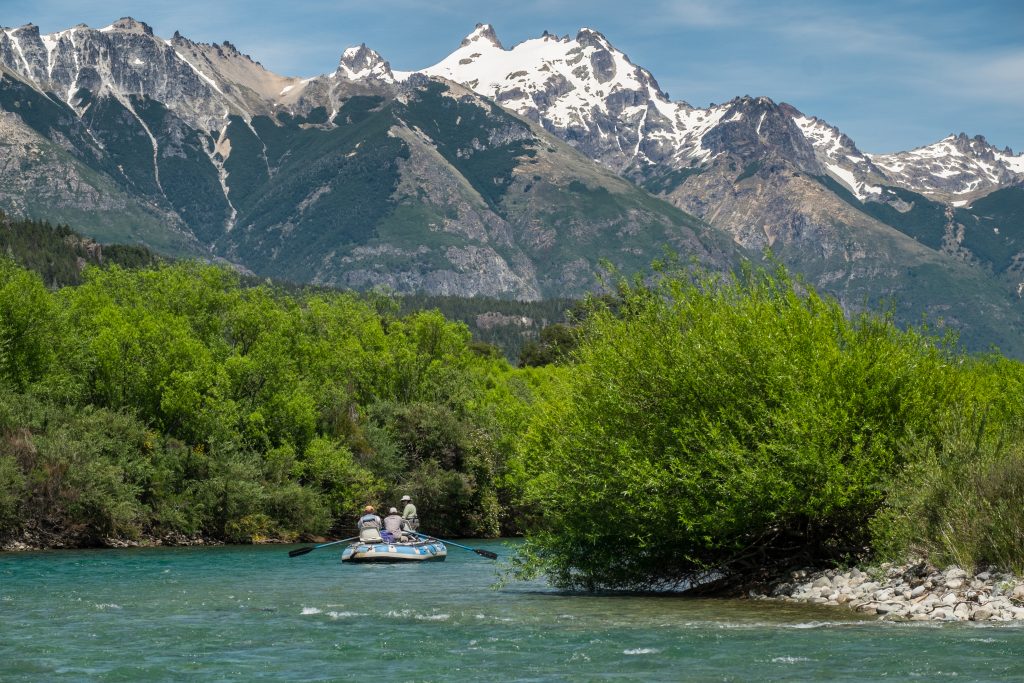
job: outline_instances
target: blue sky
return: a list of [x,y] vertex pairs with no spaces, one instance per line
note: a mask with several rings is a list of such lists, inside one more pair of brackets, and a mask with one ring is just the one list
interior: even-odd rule
[[33,21],[46,33],[82,22],[98,28],[126,14],[151,24],[158,35],[169,36],[176,30],[195,40],[218,42],[227,39],[275,72],[308,76],[333,70],[344,47],[363,42],[380,52],[396,69],[411,70],[433,64],[450,52],[478,21],[492,23],[505,46],[543,33],[574,34],[581,25],[597,29],[636,63],[649,69],[671,96],[701,107],[740,95],[766,95],[823,118],[850,135],[865,152],[886,152],[927,144],[954,132],[985,135],[991,143],[1024,152],[1024,3],[1019,0],[860,0],[854,3],[837,0],[591,0],[587,2],[536,0],[486,4],[469,0],[221,0],[177,0],[170,2],[107,0],[0,0],[0,24],[14,26]]

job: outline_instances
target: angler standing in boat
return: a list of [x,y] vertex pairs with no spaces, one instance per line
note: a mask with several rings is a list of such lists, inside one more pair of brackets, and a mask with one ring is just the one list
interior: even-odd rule
[[419,522],[417,514],[417,510],[409,495],[405,495],[400,499],[405,505],[402,515],[402,517],[407,523],[409,530],[414,531],[418,530]]

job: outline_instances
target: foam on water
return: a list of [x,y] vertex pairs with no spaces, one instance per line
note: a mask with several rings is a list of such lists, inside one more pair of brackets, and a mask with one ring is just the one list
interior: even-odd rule
[[638,655],[653,654],[657,654],[661,652],[661,650],[654,648],[634,648],[630,649],[623,650],[623,654],[628,655]]
[[446,621],[450,619],[450,614],[432,614],[430,615],[415,615],[414,618],[418,620],[425,621]]
[[303,607],[300,615],[313,615],[322,613],[321,609],[313,607]]
[[776,657],[771,660],[774,663],[791,663],[806,662],[813,661],[809,658],[805,657],[783,656],[779,656],[781,657]]

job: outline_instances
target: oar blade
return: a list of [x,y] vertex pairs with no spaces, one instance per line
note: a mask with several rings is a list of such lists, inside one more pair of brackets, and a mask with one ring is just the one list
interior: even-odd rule
[[317,547],[313,546],[304,547],[292,550],[288,553],[289,557],[295,557],[303,555],[311,552]]
[[498,559],[498,555],[491,551],[480,549],[474,549],[475,553],[486,558],[494,560]]

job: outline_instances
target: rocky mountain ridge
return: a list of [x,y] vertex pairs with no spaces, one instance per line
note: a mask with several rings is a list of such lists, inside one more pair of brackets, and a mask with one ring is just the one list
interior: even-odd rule
[[82,25],[45,36],[34,26],[0,30],[0,140],[0,207],[19,213],[72,223],[100,241],[141,241],[163,252],[228,260],[255,273],[305,282],[448,295],[541,298],[578,295],[592,287],[602,258],[628,271],[642,269],[667,246],[719,270],[768,249],[853,310],[881,299],[899,299],[905,319],[917,321],[922,310],[962,329],[984,325],[986,342],[1016,343],[1018,289],[1024,281],[1024,189],[1018,187],[1022,158],[964,137],[897,155],[866,155],[834,126],[766,97],[742,97],[703,109],[669,99],[650,72],[634,64],[598,32],[584,28],[574,37],[545,34],[506,50],[490,25],[479,25],[448,58],[420,72],[395,72],[381,55],[363,44],[343,50],[336,71],[306,79],[274,74],[232,45],[196,43],[177,33],[165,40],[142,22],[127,17],[99,30]]
[[[708,162],[723,151],[715,146],[719,126],[741,120],[745,101],[754,100],[768,105],[770,98],[737,98],[724,104],[699,109],[683,101],[671,101],[650,72],[634,63],[598,32],[584,27],[574,38],[547,34],[505,49],[489,24],[479,24],[452,54],[421,72],[459,82],[538,122],[604,163],[621,172],[651,164],[679,169],[692,168],[696,162]],[[963,134],[908,152],[865,156],[850,138],[830,124],[783,104],[781,109],[797,126],[823,166],[804,169],[826,172],[857,195],[877,194],[870,182],[909,189],[942,200],[950,194],[975,196],[1024,181],[1024,156],[994,149],[979,137],[969,141]],[[759,132],[769,114],[761,109],[755,129]],[[956,185],[936,180],[954,177],[954,167],[958,176]]]
[[35,26],[0,30],[0,137],[10,144],[0,158],[9,173],[0,178],[0,203],[16,212],[69,222],[100,239],[144,242],[164,251],[226,259],[252,272],[301,282],[448,295],[512,297],[526,300],[581,294],[592,287],[602,258],[632,271],[642,268],[667,245],[723,268],[736,262],[737,254],[727,237],[598,166],[556,138],[462,86],[420,75],[405,75],[399,82],[381,56],[363,45],[345,50],[334,73],[305,79],[276,76],[232,46],[195,43],[178,34],[163,40],[143,23],[127,17],[99,30],[82,26],[43,36]]
[[878,290],[878,274],[888,272],[889,286],[898,288],[899,263],[916,263],[923,254],[893,231],[951,259],[975,264],[1004,279],[1011,292],[1024,288],[1017,265],[1024,262],[1024,228],[1019,217],[1024,208],[1024,156],[990,146],[982,137],[952,136],[927,147],[889,154],[867,154],[834,125],[767,97],[741,97],[702,109],[668,97],[650,72],[635,64],[598,32],[583,28],[575,37],[544,34],[506,49],[490,25],[479,24],[452,54],[422,72],[460,82],[533,120],[589,156],[660,197],[730,233],[738,244],[756,252],[769,246],[791,266],[816,276],[816,281],[850,302],[864,277],[876,281],[865,288]]

